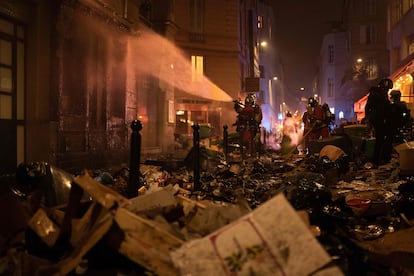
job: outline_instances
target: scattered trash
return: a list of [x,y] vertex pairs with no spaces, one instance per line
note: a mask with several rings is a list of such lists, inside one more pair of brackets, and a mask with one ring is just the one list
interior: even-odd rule
[[[400,172],[398,161],[376,168],[368,162],[351,162],[348,154],[337,146],[325,145],[315,154],[282,156],[275,152],[266,152],[257,157],[243,159],[237,152],[230,152],[226,161],[223,154],[210,149],[201,151],[202,166],[199,189],[194,191],[194,176],[191,165],[194,157],[191,153],[182,161],[164,159],[145,162],[140,168],[142,185],[139,189],[137,197],[127,199],[129,169],[122,167],[117,170],[86,170],[79,175],[71,175],[44,162],[21,164],[16,170],[16,181],[10,184],[8,196],[3,202],[13,207],[20,219],[8,228],[3,224],[0,239],[1,271],[15,275],[54,274],[65,275],[71,273],[79,275],[102,268],[161,275],[172,275],[223,273],[244,273],[265,274],[270,271],[286,274],[327,274],[344,275],[355,274],[357,270],[391,273],[406,271],[413,272],[414,248],[410,235],[414,225],[414,177]],[[396,255],[406,252],[403,259],[392,258],[384,262],[390,253]],[[3,207],[1,218],[7,219],[7,207]]]

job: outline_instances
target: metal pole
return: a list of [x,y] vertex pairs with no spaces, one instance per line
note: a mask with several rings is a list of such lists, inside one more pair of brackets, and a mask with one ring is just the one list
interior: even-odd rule
[[228,127],[229,126],[225,125],[223,127],[223,149],[225,157],[226,162],[228,159]]
[[132,133],[131,136],[130,160],[129,180],[128,183],[128,197],[130,198],[138,196],[138,191],[140,184],[139,185],[140,167],[140,163],[141,141],[141,135],[138,131],[142,130],[142,123],[138,120],[134,120],[131,124]]
[[200,186],[200,146],[199,127],[198,123],[192,126],[193,130],[193,139],[194,159],[194,165],[193,169],[194,179],[194,191],[195,191],[199,190]]

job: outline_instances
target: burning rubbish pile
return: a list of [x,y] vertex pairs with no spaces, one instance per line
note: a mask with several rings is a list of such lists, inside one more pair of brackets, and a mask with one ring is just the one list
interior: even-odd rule
[[[283,157],[271,151],[257,158],[241,159],[236,155],[224,161],[221,154],[205,153],[199,189],[194,189],[194,175],[190,168],[183,163],[171,165],[168,161],[151,162],[141,165],[139,196],[127,198],[128,168],[122,168],[111,171],[85,171],[75,176],[41,162],[18,166],[15,182],[9,184],[11,188],[2,195],[2,219],[1,234],[1,273],[20,275],[53,275],[86,274],[98,271],[132,273],[145,275],[226,274],[293,275],[326,274],[345,275],[378,273],[391,274],[414,273],[414,245],[412,241],[414,217],[414,177],[401,175],[397,162],[375,169],[365,164],[360,166],[350,161],[344,152],[333,146],[325,146],[319,154],[305,156],[292,155]],[[186,160],[191,163],[191,155]]]

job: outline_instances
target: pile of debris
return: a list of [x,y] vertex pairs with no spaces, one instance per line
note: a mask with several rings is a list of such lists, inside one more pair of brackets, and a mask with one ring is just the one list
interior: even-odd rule
[[141,165],[141,186],[138,197],[127,198],[128,168],[122,168],[115,171],[85,171],[75,176],[42,162],[22,165],[17,169],[16,180],[10,190],[2,195],[3,212],[1,219],[11,222],[1,228],[1,272],[17,275],[53,275],[84,274],[108,271],[145,275],[227,274],[286,275],[344,275],[374,273],[397,274],[414,272],[414,245],[412,241],[414,217],[414,177],[401,175],[397,161],[379,168],[351,162],[346,154],[335,146],[326,146],[317,154],[306,156],[291,155],[282,157],[275,152],[268,152],[259,157],[242,160],[238,155],[224,161],[220,154],[205,153],[200,188],[195,191],[190,159],[178,166],[165,160],[151,161]]

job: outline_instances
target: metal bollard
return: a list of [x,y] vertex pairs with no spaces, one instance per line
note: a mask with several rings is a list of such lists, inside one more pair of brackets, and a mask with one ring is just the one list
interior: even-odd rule
[[226,162],[228,159],[228,127],[229,126],[225,125],[223,127],[223,149]]
[[140,167],[140,163],[141,141],[141,135],[138,131],[142,130],[142,123],[138,120],[134,120],[131,124],[132,133],[131,136],[130,162],[129,178],[128,185],[128,198],[136,197],[138,195],[138,191],[140,184],[139,185]]
[[200,189],[200,143],[199,130],[200,128],[198,124],[196,124],[192,126],[193,130],[193,140],[194,160],[193,174],[194,180],[194,191],[196,191]]

